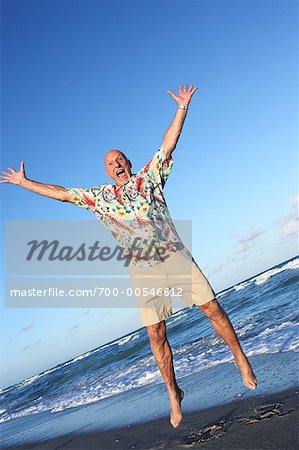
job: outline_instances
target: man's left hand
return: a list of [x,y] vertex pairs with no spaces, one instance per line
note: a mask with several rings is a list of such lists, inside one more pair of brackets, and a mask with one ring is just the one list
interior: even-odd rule
[[179,95],[174,94],[171,90],[166,92],[176,101],[179,106],[184,106],[188,107],[189,104],[194,93],[197,91],[198,87],[193,88],[192,84],[188,89],[188,85],[184,85],[186,86],[180,86],[179,91]]

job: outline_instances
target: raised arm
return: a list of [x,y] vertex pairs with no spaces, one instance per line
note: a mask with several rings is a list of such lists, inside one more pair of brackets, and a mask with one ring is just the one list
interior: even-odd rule
[[171,124],[164,136],[162,145],[167,158],[169,159],[176,146],[182,130],[187,113],[189,104],[193,95],[198,88],[193,88],[192,84],[189,89],[188,85],[180,86],[178,95],[174,94],[171,90],[166,92],[177,102],[178,108]]
[[25,166],[24,162],[21,162],[19,173],[10,167],[7,169],[11,172],[3,171],[0,176],[2,179],[0,183],[7,183],[14,184],[41,195],[45,196],[64,202],[69,202],[73,203],[73,200],[71,196],[65,188],[60,186],[44,184],[36,181],[30,180],[26,177],[25,170]]

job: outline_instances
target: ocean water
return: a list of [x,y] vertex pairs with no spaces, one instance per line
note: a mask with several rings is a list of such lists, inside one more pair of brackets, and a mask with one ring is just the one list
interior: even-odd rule
[[[259,381],[257,391],[250,391],[243,386],[239,372],[232,363],[233,359],[229,350],[215,333],[206,317],[195,308],[182,309],[167,320],[168,337],[173,350],[176,373],[180,385],[185,391],[184,410],[203,409],[238,398],[247,399],[253,396],[283,390],[298,384],[298,300],[299,258],[295,257],[251,278],[243,281],[217,294],[218,299],[229,315],[245,351],[249,357]],[[85,353],[1,391],[0,396],[0,422],[1,442],[3,447],[44,440],[67,433],[81,433],[126,425],[168,414],[168,404],[166,391],[150,350],[146,329],[142,328],[98,348]]]

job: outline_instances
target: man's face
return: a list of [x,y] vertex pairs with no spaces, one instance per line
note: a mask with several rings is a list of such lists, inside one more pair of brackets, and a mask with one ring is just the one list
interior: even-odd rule
[[113,150],[106,153],[105,159],[106,175],[113,179],[117,185],[121,186],[128,182],[132,174],[131,169],[132,166],[130,161],[126,157],[123,153],[117,150]]

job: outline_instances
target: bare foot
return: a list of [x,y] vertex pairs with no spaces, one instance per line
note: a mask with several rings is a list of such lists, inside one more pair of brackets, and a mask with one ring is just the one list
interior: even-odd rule
[[250,364],[246,356],[244,354],[244,356],[237,359],[236,358],[234,362],[236,366],[240,371],[243,379],[243,384],[250,389],[255,390],[257,386],[257,380]]
[[184,396],[184,392],[180,389],[177,393],[173,394],[169,393],[171,411],[170,420],[171,425],[175,428],[178,428],[182,419],[181,402],[183,400]]

